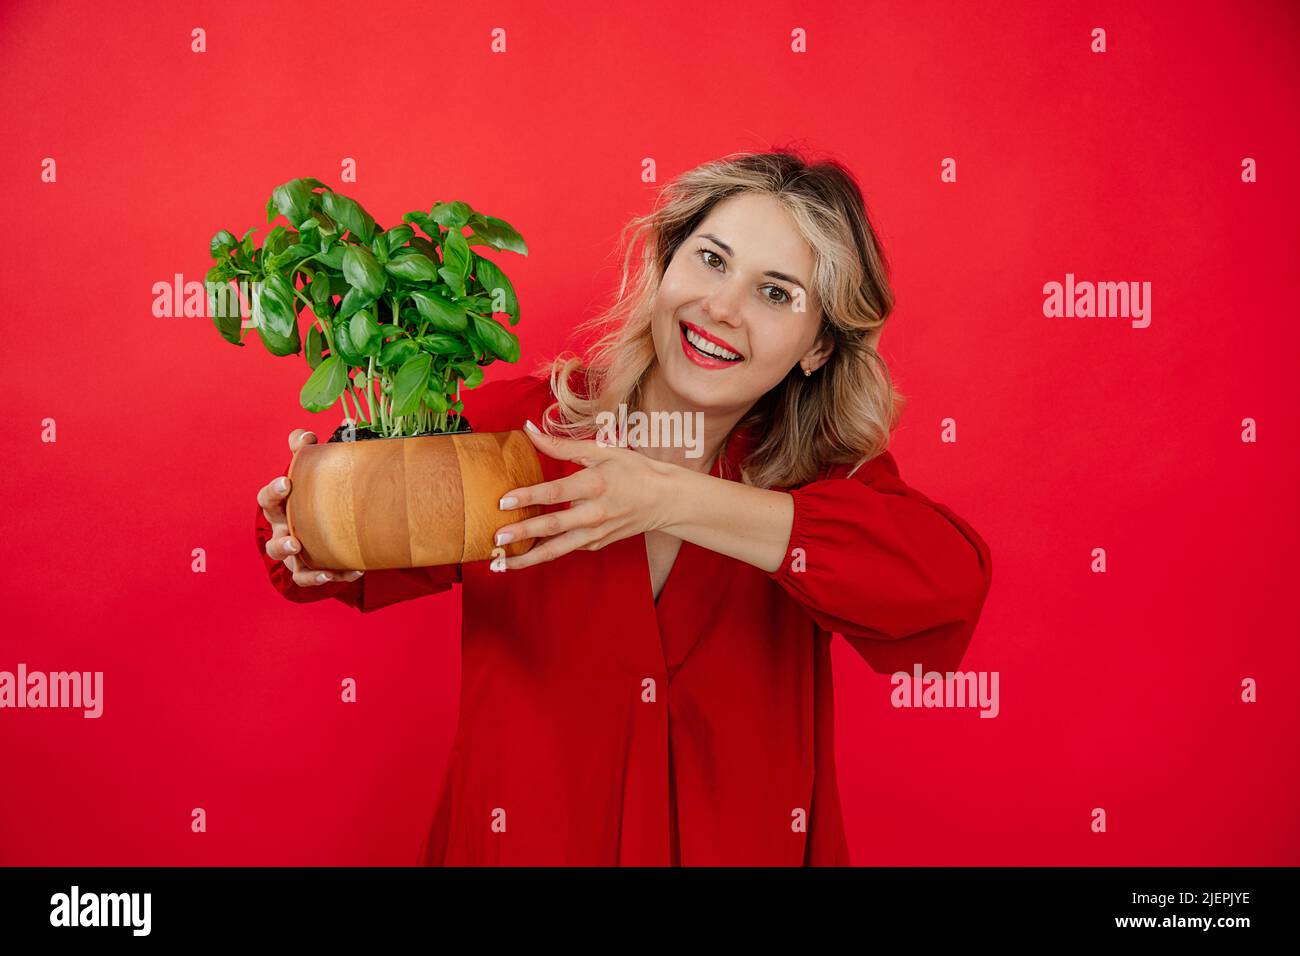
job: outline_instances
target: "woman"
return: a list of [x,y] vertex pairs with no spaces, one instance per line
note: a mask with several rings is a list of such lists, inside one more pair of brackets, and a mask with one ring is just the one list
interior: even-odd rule
[[[540,454],[545,481],[506,496],[548,506],[541,516],[501,527],[500,534],[540,538],[526,554],[450,567],[368,572],[320,571],[303,566],[284,520],[285,477],[261,489],[257,536],[273,583],[291,601],[336,598],[364,611],[462,585],[462,710],[422,864],[848,865],[834,765],[830,639],[840,632],[877,672],[957,669],[984,603],[992,575],[989,548],[964,520],[903,483],[886,447],[900,400],[874,347],[893,304],[885,264],[856,183],[838,163],[809,164],[788,152],[731,156],[688,172],[666,188],[654,212],[638,220],[628,256],[646,240],[630,294],[626,259],[617,304],[591,324],[609,327],[586,358],[562,354],[545,375],[495,382],[468,394],[466,412],[477,432],[526,428]],[[677,412],[703,424],[699,437],[684,431],[676,447],[608,427],[638,411]],[[315,437],[296,430],[290,449]]]

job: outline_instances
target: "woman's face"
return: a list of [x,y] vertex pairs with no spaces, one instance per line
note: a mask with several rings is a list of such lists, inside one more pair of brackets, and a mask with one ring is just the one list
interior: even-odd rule
[[663,276],[654,303],[652,330],[657,356],[659,383],[683,404],[695,409],[744,410],[785,378],[800,363],[814,370],[830,356],[830,337],[817,341],[822,315],[811,286],[815,256],[785,209],[769,195],[745,192],[717,203],[697,228],[676,250]]

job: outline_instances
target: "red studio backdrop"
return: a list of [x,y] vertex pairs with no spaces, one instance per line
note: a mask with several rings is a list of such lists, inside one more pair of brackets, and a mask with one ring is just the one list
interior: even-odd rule
[[[284,468],[291,428],[330,432],[340,419],[298,407],[306,364],[223,342],[208,318],[155,316],[155,283],[202,280],[214,231],[266,230],[265,201],[275,184],[310,175],[359,200],[386,226],[409,210],[456,198],[514,223],[531,249],[507,264],[522,303],[523,362],[489,367],[488,381],[521,373],[553,354],[617,291],[619,230],[677,173],[734,151],[798,145],[844,161],[859,179],[889,256],[898,303],[881,348],[909,405],[891,445],[905,481],[967,518],[993,549],[993,588],[962,668],[999,674],[999,711],[894,708],[891,681],[835,640],[836,761],[854,864],[1258,865],[1300,863],[1296,751],[1300,658],[1295,605],[1297,404],[1283,391],[1300,343],[1288,282],[1296,281],[1298,11],[1293,3],[689,3],[135,3],[7,2],[0,6],[0,168],[5,186],[3,556],[0,670],[103,672],[102,717],[66,709],[0,709],[0,864],[410,864],[426,833],[457,721],[460,610],[457,590],[363,615],[337,601],[299,607],[272,590],[252,537],[255,492]],[[1047,316],[1044,285],[1069,281],[1149,283],[1146,319]],[[358,681],[357,703],[339,701],[345,677]],[[207,832],[191,831],[193,809],[205,809]],[[505,30],[507,52],[491,52],[493,30]]]

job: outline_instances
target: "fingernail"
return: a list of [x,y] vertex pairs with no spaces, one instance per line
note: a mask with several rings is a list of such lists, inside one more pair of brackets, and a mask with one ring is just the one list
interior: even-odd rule
[[512,532],[503,531],[498,533],[495,538],[495,544],[499,546],[506,544],[513,540],[514,536]]
[[321,572],[317,575],[316,579],[318,583],[323,583],[329,580],[329,574]]
[[518,504],[518,499],[513,496],[507,496],[500,499],[499,506],[500,510],[510,510],[516,508]]
[[525,427],[535,433],[540,434],[540,430],[537,426],[532,423],[530,419],[526,419]]
[[507,570],[506,559],[503,557],[498,557],[491,562],[490,570],[494,572],[504,572]]
[[288,488],[288,483],[286,477],[279,477],[274,484],[274,488],[277,493],[285,493]]
[[297,542],[291,539],[286,541],[285,547],[288,552],[297,553],[299,550],[299,546]]

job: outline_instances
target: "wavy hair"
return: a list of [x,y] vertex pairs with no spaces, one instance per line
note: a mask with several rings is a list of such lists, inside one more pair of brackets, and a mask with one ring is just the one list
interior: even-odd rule
[[546,410],[542,425],[549,434],[588,439],[597,433],[597,416],[626,403],[629,412],[640,409],[644,382],[657,361],[651,329],[653,303],[659,284],[676,250],[719,201],[751,191],[772,196],[787,210],[816,257],[812,281],[822,313],[821,331],[830,333],[834,347],[826,363],[807,377],[797,363],[781,382],[760,397],[735,427],[755,427],[756,440],[741,463],[740,481],[760,488],[793,487],[816,479],[822,468],[841,463],[856,463],[854,469],[884,452],[907,399],[894,389],[887,367],[876,349],[884,323],[895,305],[886,260],[854,176],[835,159],[810,162],[792,150],[734,153],[683,173],[663,188],[652,211],[625,224],[620,237],[625,247],[620,287],[612,306],[576,327],[577,334],[600,333],[583,357],[569,350],[538,366],[535,375],[549,377],[555,400]]

